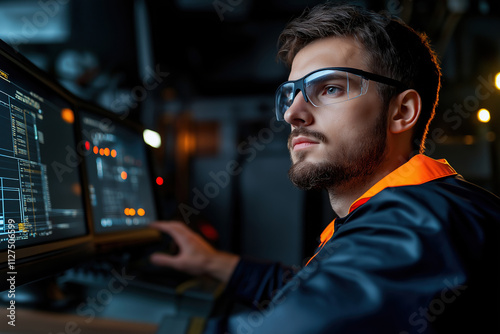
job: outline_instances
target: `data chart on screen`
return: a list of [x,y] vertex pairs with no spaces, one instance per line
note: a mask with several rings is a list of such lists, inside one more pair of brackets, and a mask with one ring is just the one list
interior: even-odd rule
[[87,181],[95,234],[104,233],[110,231],[122,231],[145,227],[158,218],[154,198],[153,185],[151,180],[149,162],[144,141],[140,132],[115,119],[112,120],[104,116],[81,111],[81,125],[84,144]]
[[75,115],[71,104],[54,91],[19,68],[7,62],[0,62],[0,249],[7,248],[7,240],[14,236],[16,247],[20,247],[85,235],[87,231],[81,190],[81,181],[77,163],[70,158],[75,152],[76,144],[74,126]]

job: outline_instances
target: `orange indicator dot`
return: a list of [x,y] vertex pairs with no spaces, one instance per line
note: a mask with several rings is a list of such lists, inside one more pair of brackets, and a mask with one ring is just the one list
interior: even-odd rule
[[99,150],[100,149],[96,146],[93,147],[93,152],[96,154],[98,154]]
[[130,213],[129,214],[130,209],[129,208],[125,208],[124,210],[124,214],[128,216]]
[[110,154],[110,149],[109,148],[105,148],[104,150],[104,154],[105,156],[109,156]]
[[121,178],[124,180],[128,179],[127,178],[127,173],[124,171],[122,171],[121,174]]
[[68,108],[63,108],[61,111],[61,118],[66,122],[70,124],[74,123],[74,118],[75,120],[74,114],[72,110]]
[[101,148],[99,149],[99,153],[101,156],[104,155],[104,150],[105,149]]
[[114,148],[110,153],[113,158],[115,158],[117,156],[117,152]]
[[137,214],[140,216],[144,216],[145,214],[145,210],[143,208],[139,208],[137,211]]
[[136,213],[135,209],[131,208],[129,210],[129,214],[130,216],[134,216]]

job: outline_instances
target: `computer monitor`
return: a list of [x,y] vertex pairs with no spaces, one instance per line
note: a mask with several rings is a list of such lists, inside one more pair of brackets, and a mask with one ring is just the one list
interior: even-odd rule
[[149,153],[143,138],[143,128],[137,124],[98,106],[87,104],[80,104],[78,109],[81,140],[81,145],[84,149],[85,173],[85,181],[90,207],[91,224],[96,250],[105,252],[134,244],[149,244],[154,241],[160,241],[160,233],[148,227],[150,223],[158,219],[157,204],[157,198],[155,194],[152,165]]
[[[11,289],[16,286],[56,274],[78,263],[93,253],[93,246],[87,222],[84,201],[82,194],[81,165],[77,154],[74,103],[70,94],[35,66],[2,41],[0,43],[0,291]],[[14,277],[11,281],[5,280]]]

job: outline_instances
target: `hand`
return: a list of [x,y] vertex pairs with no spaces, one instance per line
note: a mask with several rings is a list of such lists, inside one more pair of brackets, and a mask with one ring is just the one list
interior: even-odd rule
[[166,266],[194,275],[198,275],[207,274],[224,282],[228,282],[240,258],[236,255],[219,251],[214,248],[198,234],[193,231],[184,223],[177,221],[172,221],[168,222],[154,222],[151,227],[170,235],[179,248],[179,253],[176,255],[170,255],[162,253],[155,253],[151,255],[150,260],[152,263],[160,266]]

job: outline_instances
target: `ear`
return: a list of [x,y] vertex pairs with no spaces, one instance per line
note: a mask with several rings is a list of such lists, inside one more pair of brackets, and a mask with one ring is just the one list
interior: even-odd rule
[[395,134],[407,131],[414,127],[421,113],[421,98],[417,91],[410,89],[401,93],[396,97],[395,97],[391,103],[389,125],[388,130]]

